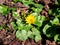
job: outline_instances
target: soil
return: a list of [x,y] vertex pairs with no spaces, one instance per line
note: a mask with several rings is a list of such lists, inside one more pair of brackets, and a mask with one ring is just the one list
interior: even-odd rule
[[[42,40],[38,41],[40,42],[36,42],[32,39],[29,39],[24,42],[23,42],[16,38],[15,34],[15,30],[13,28],[10,23],[13,19],[14,21],[14,19],[11,14],[11,11],[8,15],[7,13],[7,16],[4,17],[4,15],[3,17],[1,13],[0,16],[0,25],[2,25],[6,24],[7,26],[11,31],[8,30],[4,28],[1,30],[0,31],[0,45],[60,45],[60,42],[57,43],[52,40],[48,39],[47,40],[45,36]],[[12,0],[0,0],[0,4],[3,4],[10,8],[10,7],[14,7],[17,8],[17,12],[21,14],[21,11],[25,11],[25,13],[28,13],[28,8],[30,8],[23,5],[23,4],[19,2],[17,3],[13,3]],[[54,5],[56,1],[57,0],[33,0],[38,3],[41,3],[45,6],[44,7],[40,14],[43,15],[44,15],[48,18],[49,18],[48,13],[47,13],[50,7],[49,5],[52,4],[50,5]],[[12,3],[11,4],[11,2],[12,2]]]

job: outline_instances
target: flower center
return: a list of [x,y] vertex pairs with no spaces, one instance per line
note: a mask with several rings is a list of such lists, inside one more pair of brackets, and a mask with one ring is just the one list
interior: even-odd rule
[[30,24],[34,24],[35,18],[32,14],[31,14],[27,16],[26,19],[26,23]]

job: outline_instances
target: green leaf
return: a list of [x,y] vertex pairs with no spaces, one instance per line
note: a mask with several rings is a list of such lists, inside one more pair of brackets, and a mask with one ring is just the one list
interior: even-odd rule
[[34,24],[39,27],[41,27],[44,20],[45,20],[45,16],[36,16],[35,23]]
[[32,34],[32,32],[30,31],[28,31],[28,36],[29,38]]
[[28,7],[29,3],[28,1],[24,1],[23,3],[26,7],[27,5]]
[[24,24],[20,23],[21,24],[17,25],[18,30],[20,30],[24,29]]
[[13,0],[13,2],[20,2],[22,0]]
[[24,29],[28,31],[29,30],[34,26],[31,25],[26,25],[25,24]]
[[17,29],[20,30],[24,29],[24,24],[22,23],[22,19],[17,19],[16,23],[17,25]]
[[27,31],[26,30],[22,30],[22,35],[21,33],[23,40],[26,40],[28,38],[27,33]]
[[51,8],[48,12],[51,16],[52,13],[52,10]]
[[8,11],[15,11],[16,9],[17,8],[10,7],[9,9],[8,7]]
[[34,5],[36,5],[34,6],[42,10],[43,6],[43,5],[35,3]]
[[21,25],[19,24],[22,23],[22,19],[20,17],[19,19],[15,19],[17,20],[16,23],[17,25]]
[[33,40],[34,38],[37,43],[40,39],[41,40],[40,32],[35,28],[32,28],[32,35],[34,36],[33,38]]
[[33,35],[32,31],[28,31],[27,33],[28,37],[34,39],[34,35]]
[[27,33],[26,30],[19,31],[19,29],[16,33],[16,36],[19,40],[26,41],[24,40],[28,39]]
[[11,24],[14,28],[16,26],[14,22],[11,22]]
[[60,0],[57,0],[56,3],[58,5],[60,5]]
[[36,28],[32,28],[32,31],[33,35],[40,35],[40,33]]
[[46,24],[43,29],[43,33],[46,34],[46,30],[51,27],[50,25]]
[[43,33],[49,38],[54,37],[56,35],[57,31],[58,28],[60,28],[54,25],[55,26],[51,26],[47,24],[48,25],[45,25],[43,29]]
[[51,24],[53,24],[58,25],[59,23],[59,19],[56,17],[55,16],[54,20],[50,20]]
[[33,16],[38,16],[38,13],[32,13]]
[[56,43],[58,39],[59,41],[58,37],[59,35],[58,34],[54,36],[54,40]]
[[19,19],[20,17],[19,13],[15,12],[13,12],[13,16],[15,19]]
[[[34,12],[39,14],[42,10],[43,7],[42,5],[36,4],[34,2],[33,5],[35,5],[35,7],[32,7],[32,9]],[[36,7],[36,8],[35,8]]]
[[4,27],[0,26],[0,30],[4,29],[2,28]]
[[41,40],[42,39],[40,35],[36,35],[38,36],[35,36],[35,41],[37,42]]
[[3,5],[4,6],[0,6],[0,13],[2,13],[4,15],[8,14],[7,13],[7,7]]
[[60,34],[56,34],[54,37],[54,41],[56,42],[60,42]]
[[16,30],[17,28],[16,24],[14,23],[16,22],[11,22],[12,27]]
[[21,31],[18,30],[16,33],[16,37],[19,38],[20,38],[21,34],[20,35]]
[[35,8],[33,6],[32,10],[36,13],[41,13],[39,12],[43,9]]

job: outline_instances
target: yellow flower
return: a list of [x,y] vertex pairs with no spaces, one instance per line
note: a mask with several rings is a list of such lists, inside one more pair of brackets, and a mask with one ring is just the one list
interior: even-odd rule
[[30,24],[34,24],[35,18],[32,14],[31,14],[27,16],[26,19],[26,23]]

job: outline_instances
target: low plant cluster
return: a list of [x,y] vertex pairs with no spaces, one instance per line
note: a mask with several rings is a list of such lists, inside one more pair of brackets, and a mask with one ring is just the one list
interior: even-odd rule
[[[22,15],[17,12],[16,9],[17,8],[11,7],[13,8],[8,8],[8,7],[4,5],[0,5],[0,13],[2,13],[2,16],[6,16],[9,12],[10,13],[11,10],[12,12],[12,17],[15,19],[9,24],[11,24],[13,28],[16,32],[16,38],[17,38],[22,41],[24,41],[30,38],[35,40],[37,42],[40,40],[42,40],[42,34],[43,34],[48,38],[53,38],[54,41],[59,42],[60,40],[60,32],[59,34],[60,28],[60,7],[59,9],[60,3],[59,5],[60,1],[58,0],[57,0],[55,5],[57,6],[54,8],[49,9],[48,14],[50,16],[54,16],[52,17],[46,18],[45,16],[40,14],[41,10],[42,12],[43,6],[42,4],[37,4],[39,3],[34,2],[34,0],[13,0],[13,4],[14,3],[20,2],[27,7],[30,7],[28,8],[29,12],[26,14],[23,10]],[[6,23],[5,25],[2,26],[1,24],[0,27],[0,31],[3,27],[4,29],[4,26],[6,26],[5,28],[7,28]]]

